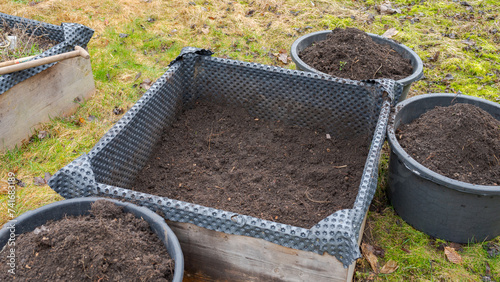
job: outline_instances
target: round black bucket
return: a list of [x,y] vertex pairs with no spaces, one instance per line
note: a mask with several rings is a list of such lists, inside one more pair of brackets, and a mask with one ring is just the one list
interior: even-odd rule
[[400,125],[409,123],[416,119],[422,114],[438,106],[449,106],[456,103],[465,103],[477,106],[492,115],[495,119],[500,120],[500,105],[486,100],[469,96],[452,94],[427,94],[411,98],[398,104],[395,113],[391,116],[388,128],[388,139],[391,149],[389,168],[389,186],[388,193],[395,210],[405,221],[420,231],[437,238],[460,243],[476,242],[492,239],[500,234],[500,186],[494,186],[476,185],[452,179],[430,170],[419,163],[406,153],[397,141],[395,133]]
[[91,203],[101,199],[113,202],[117,205],[123,207],[124,212],[133,213],[136,217],[141,218],[148,222],[151,228],[164,244],[170,257],[175,260],[174,276],[173,281],[177,282],[181,282],[183,278],[184,266],[184,259],[180,244],[176,236],[166,223],[162,217],[146,208],[129,203],[109,199],[92,197],[86,198],[78,198],[60,201],[39,208],[22,214],[13,221],[7,223],[0,231],[0,247],[5,246],[9,239],[11,231],[8,227],[11,223],[15,224],[15,234],[17,235],[35,230],[35,228],[44,224],[50,220],[59,220],[66,216],[71,216],[88,215],[91,208]]
[[[413,50],[406,46],[395,42],[392,40],[374,34],[366,33],[371,37],[373,41],[379,44],[387,44],[404,58],[406,59],[410,59],[413,69],[412,75],[397,81],[403,85],[403,91],[399,99],[400,102],[406,98],[412,83],[419,80],[423,77],[423,64],[420,58]],[[301,51],[310,46],[315,42],[325,40],[328,34],[332,32],[331,30],[326,30],[324,31],[320,31],[307,34],[297,39],[292,45],[290,54],[293,61],[296,65],[297,69],[305,71],[328,75],[315,69],[308,65],[300,59],[299,54]]]

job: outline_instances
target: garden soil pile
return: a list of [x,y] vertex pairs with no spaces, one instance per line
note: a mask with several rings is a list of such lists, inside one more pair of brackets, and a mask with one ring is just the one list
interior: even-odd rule
[[500,185],[500,122],[488,113],[474,105],[460,103],[447,107],[438,107],[425,113],[419,118],[410,123],[400,127],[396,135],[403,149],[420,163],[431,170],[450,178],[469,183],[483,185]]
[[68,217],[62,220],[47,223],[31,232],[20,235],[16,240],[16,272],[14,276],[6,271],[11,268],[6,261],[5,251],[0,253],[0,281],[34,281],[171,281],[173,277],[174,260],[170,258],[163,243],[151,230],[148,223],[142,219],[136,218],[132,213],[124,213],[121,207],[103,200],[93,203],[90,216]]
[[358,29],[352,28],[341,29],[337,28],[327,35],[326,40],[317,42],[301,51],[299,57],[307,64],[314,69],[333,76],[355,80],[360,80],[384,78],[389,78],[395,80],[399,80],[407,77],[411,75],[413,70],[410,60],[404,58],[387,44],[379,44],[373,41],[368,34]]
[[185,111],[173,125],[165,130],[150,159],[130,189],[151,194],[233,212],[300,227],[309,228],[336,211],[353,207],[370,145],[370,138],[335,139],[324,132],[284,125],[282,121],[266,121],[250,116],[241,108],[212,104],[204,101],[199,103],[192,109]]

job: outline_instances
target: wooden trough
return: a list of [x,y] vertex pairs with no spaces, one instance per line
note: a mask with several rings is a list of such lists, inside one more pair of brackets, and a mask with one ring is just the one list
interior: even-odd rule
[[[95,90],[95,86],[89,56],[83,57],[75,52],[76,56],[66,55],[75,51],[54,56],[53,60],[58,61],[55,65],[15,85],[0,96],[0,151],[11,149],[22,144],[23,140],[27,140],[42,123],[48,122],[52,118],[59,116],[68,116],[78,109],[79,104],[90,97]],[[48,62],[43,59],[48,59],[51,57],[2,68],[0,70],[31,63],[31,68],[36,61]]]
[[[162,214],[180,241],[185,259],[185,281],[352,281],[355,269],[355,258],[360,256],[359,243],[363,233],[367,210],[375,192],[381,151],[391,104],[390,99],[383,99],[384,95],[402,92],[402,87],[378,82],[355,82],[252,63],[210,57],[211,51],[186,47],[178,58],[172,62],[169,69],[113,127],[100,140],[89,153],[82,155],[55,173],[49,181],[48,185],[64,198],[94,196],[109,197],[138,204]],[[374,134],[361,179],[356,200],[352,208],[335,212],[309,229],[287,225],[142,192],[134,191],[134,181],[138,173],[147,165],[164,128],[171,125],[181,110],[203,98],[230,103],[254,113],[256,117],[274,120],[287,120],[291,124],[319,128],[343,136]]]
[[[244,236],[228,234],[203,228],[190,223],[167,221],[169,226],[177,236],[181,245],[185,261],[184,281],[309,281],[318,282],[322,281],[337,282],[348,282],[353,280],[356,262],[352,263],[348,268],[344,268],[342,263],[335,257],[326,253],[322,255],[311,252],[293,249],[272,243],[262,239]],[[360,245],[367,217],[366,213],[359,234],[358,245]]]

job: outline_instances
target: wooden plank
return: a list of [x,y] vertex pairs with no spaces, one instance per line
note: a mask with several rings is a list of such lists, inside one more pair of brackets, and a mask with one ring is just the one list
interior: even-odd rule
[[346,269],[335,257],[328,254],[319,255],[315,253],[288,248],[260,239],[244,236],[226,234],[221,232],[214,231],[199,227],[193,224],[167,221],[169,225],[177,236],[181,244],[185,259],[185,270],[184,281],[312,281],[316,282],[325,281],[351,281],[354,272],[355,262],[351,267]]
[[95,90],[95,86],[91,67],[90,60],[79,57],[62,61],[34,76],[16,85],[4,93],[0,95],[0,150],[13,148],[16,144],[20,145],[23,140],[27,140],[33,133],[35,128],[39,128],[40,124],[47,122],[52,118],[58,116],[67,116],[74,112],[79,106],[75,99],[82,101],[89,98]]
[[[358,242],[358,247],[359,245],[360,247],[363,236],[367,219],[368,211],[365,214],[364,219],[361,226],[359,233]],[[346,281],[353,281],[354,274],[356,265],[356,261],[349,266],[348,271],[347,277]]]

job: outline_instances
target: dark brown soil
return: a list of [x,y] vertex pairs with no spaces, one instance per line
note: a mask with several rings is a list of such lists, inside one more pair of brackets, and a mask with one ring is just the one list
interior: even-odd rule
[[[165,281],[171,281],[173,277],[174,262],[169,256],[162,242],[151,230],[148,223],[142,219],[138,219],[132,214],[123,212],[122,208],[108,201],[96,201],[92,207],[92,216],[68,217],[62,220],[45,224],[42,229],[38,228],[34,231],[20,235],[16,240],[16,255],[17,259],[15,281]],[[0,281],[10,281],[14,279],[13,275],[7,272],[9,268],[6,262],[6,257],[2,253],[0,268]]]
[[474,184],[485,185],[500,185],[500,122],[483,110],[473,105],[467,104],[456,104],[448,107],[438,107],[425,113],[411,123],[400,127],[396,134],[400,144],[414,159],[429,169],[453,179]]
[[161,142],[156,147],[148,165],[141,171],[132,189],[138,191],[161,196],[301,227],[309,228],[332,213],[340,209],[352,208],[359,185],[371,138],[358,138],[350,140],[339,140],[327,139],[326,134],[303,128],[286,126],[280,121],[265,121],[249,116],[243,109],[200,102],[191,110],[185,111],[173,125],[164,132]]
[[0,48],[0,61],[7,61],[40,54],[58,44],[58,42],[48,39],[44,36],[39,36],[28,34],[24,29],[17,27],[11,28],[4,24],[3,26],[0,21],[0,46],[4,46],[9,43],[7,43],[7,36],[16,36],[17,38],[16,48],[12,50],[13,49],[7,48]]
[[388,45],[386,44],[381,45],[374,42],[369,35],[359,29],[351,28],[343,29],[337,28],[327,35],[327,40],[319,41],[300,52],[299,57],[312,68],[336,77],[358,80],[384,78],[388,78],[398,80],[408,77],[412,74],[413,68],[409,59],[405,59]]

